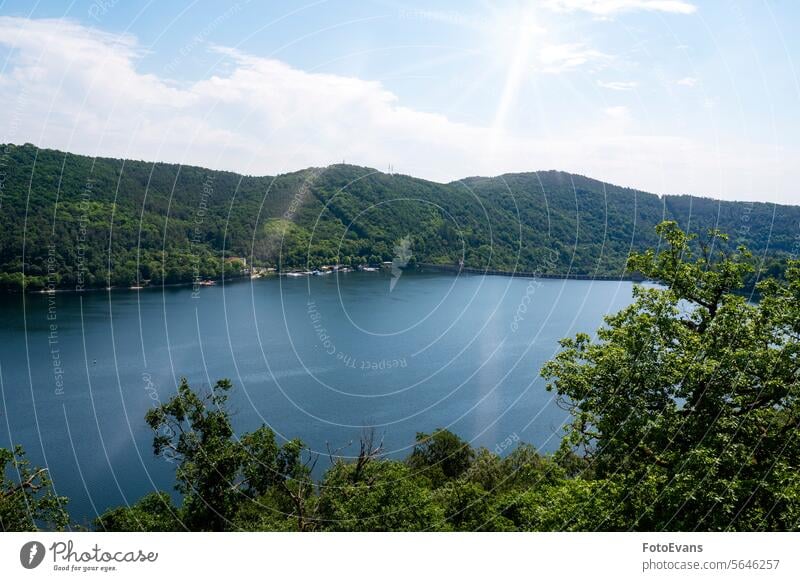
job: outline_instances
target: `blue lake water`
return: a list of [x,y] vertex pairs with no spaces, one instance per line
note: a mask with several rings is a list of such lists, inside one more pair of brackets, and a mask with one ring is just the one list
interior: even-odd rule
[[[558,351],[558,338],[596,330],[604,315],[631,303],[632,283],[525,279],[407,272],[393,283],[388,272],[236,281],[203,289],[178,288],[54,295],[0,296],[0,448],[22,443],[32,463],[49,467],[57,492],[71,497],[70,512],[77,523],[85,524],[109,506],[133,502],[154,489],[172,490],[173,465],[152,455],[152,435],[142,419],[147,409],[172,396],[182,375],[195,387],[205,387],[225,376],[235,383],[230,402],[237,431],[249,431],[266,422],[283,439],[300,438],[327,458],[327,448],[338,449],[357,438],[365,426],[374,426],[389,454],[399,457],[409,454],[416,432],[448,427],[475,445],[493,449],[509,437],[532,443],[545,452],[557,448],[566,416],[539,376],[540,366]],[[358,453],[353,445],[340,454]]]

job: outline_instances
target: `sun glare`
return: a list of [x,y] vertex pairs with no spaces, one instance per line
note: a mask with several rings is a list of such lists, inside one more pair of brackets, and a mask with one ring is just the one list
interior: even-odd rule
[[509,113],[516,101],[520,87],[526,76],[533,68],[533,53],[538,39],[543,36],[544,30],[537,22],[534,7],[529,6],[514,12],[497,17],[492,30],[493,53],[499,61],[497,67],[503,67],[504,80],[497,104],[492,125],[492,134],[489,144],[489,155],[496,153],[504,132]]

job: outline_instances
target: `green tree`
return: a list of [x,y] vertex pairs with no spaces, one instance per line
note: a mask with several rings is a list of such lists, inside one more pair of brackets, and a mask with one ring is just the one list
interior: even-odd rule
[[703,244],[682,232],[674,222],[664,222],[657,228],[667,248],[630,257],[630,268],[663,283],[666,288],[635,287],[633,304],[607,319],[594,340],[585,333],[562,341],[563,350],[542,372],[573,416],[563,447],[583,451],[603,489],[621,491],[616,505],[629,528],[648,530],[796,530],[800,516],[800,443],[798,439],[798,379],[800,368],[800,264],[791,262],[785,283],[772,280],[759,284],[760,301],[754,305],[737,293],[752,268],[750,255],[745,248],[729,249],[726,236],[714,230]]
[[411,531],[434,530],[444,522],[444,513],[440,505],[436,503],[432,491],[423,484],[405,464],[394,461],[377,459],[369,462],[359,469],[356,463],[337,462],[329,469],[321,486],[320,508],[319,517],[322,526],[328,530],[347,531]]
[[442,485],[447,481],[458,478],[468,470],[475,457],[475,450],[466,442],[448,430],[438,429],[431,434],[418,433],[416,437],[416,445],[406,462],[410,468],[420,475],[428,479],[434,487]]
[[497,504],[499,514],[510,521],[517,530],[528,531],[567,531],[626,530],[630,525],[618,508],[619,499],[623,497],[619,483],[603,480],[565,479],[561,481],[519,490],[502,496]]
[[242,493],[239,489],[239,474],[244,458],[241,447],[233,439],[234,432],[227,411],[223,408],[232,385],[229,380],[219,380],[206,395],[200,396],[192,390],[184,378],[178,389],[178,394],[165,403],[146,412],[146,422],[156,434],[153,443],[154,453],[158,456],[168,455],[178,461],[176,472],[176,488],[183,496],[182,518],[190,530],[224,530],[237,509]]
[[94,524],[96,529],[110,531],[165,532],[186,530],[185,526],[181,521],[178,507],[174,505],[168,493],[159,491],[147,495],[131,506],[118,507],[111,509],[95,520]]
[[[300,440],[292,440],[278,447],[273,432],[265,425],[236,439],[226,404],[232,384],[228,379],[219,380],[209,392],[201,395],[192,390],[184,378],[176,395],[167,402],[147,412],[146,421],[155,434],[153,444],[155,454],[177,461],[176,486],[183,499],[178,515],[181,524],[190,530],[222,530],[253,527],[243,514],[252,514],[252,504],[276,505],[289,516],[297,518],[297,529],[305,530],[308,526],[313,486],[310,475],[312,467],[307,457],[305,445]],[[136,507],[145,511],[141,500]]]
[[56,529],[61,531],[68,524],[69,520],[66,508],[67,501],[66,497],[56,495],[46,468],[32,468],[21,447],[17,446],[13,451],[0,447],[0,531],[31,531]]
[[453,530],[463,531],[500,530],[514,530],[514,526],[511,521],[498,512],[496,501],[496,490],[488,491],[479,484],[463,479],[459,479],[448,482],[443,486],[436,490],[437,499],[442,505],[447,525]]

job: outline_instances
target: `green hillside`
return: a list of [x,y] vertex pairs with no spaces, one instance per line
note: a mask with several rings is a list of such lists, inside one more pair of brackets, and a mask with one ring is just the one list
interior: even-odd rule
[[778,259],[793,253],[800,207],[720,201],[686,196],[658,196],[556,171],[467,178],[447,185],[345,164],[275,176],[256,177],[173,164],[86,157],[27,145],[2,147],[0,214],[0,287],[10,289],[26,288],[128,286],[147,279],[152,284],[187,282],[199,278],[239,275],[242,264],[225,258],[244,257],[249,263],[282,269],[311,268],[334,263],[357,264],[392,260],[399,240],[410,239],[413,263],[459,264],[479,268],[549,273],[622,276],[629,252],[659,244],[653,227],[664,219],[676,220],[686,231],[702,233],[714,226],[732,234],[733,242],[746,244],[775,271]]

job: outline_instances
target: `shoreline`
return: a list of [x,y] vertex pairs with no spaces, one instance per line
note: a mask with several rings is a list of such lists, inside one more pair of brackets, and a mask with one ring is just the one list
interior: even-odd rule
[[445,272],[477,274],[493,276],[500,276],[537,279],[573,280],[623,281],[638,282],[644,282],[646,278],[636,274],[610,275],[572,274],[547,274],[534,271],[510,271],[494,269],[485,269],[470,267],[464,267],[452,265],[426,264],[419,264],[419,268],[435,270]]
[[[455,265],[420,263],[413,269],[419,272],[432,271],[456,274],[470,274],[519,278],[561,280],[615,281],[644,282],[645,278],[639,275],[630,274],[618,275],[594,275],[573,273],[563,274],[548,274],[531,271],[510,271],[495,269],[486,269],[471,267],[460,267]],[[140,288],[122,287],[94,287],[81,289],[73,288],[63,288],[32,290],[25,291],[19,290],[5,290],[3,294],[19,294],[42,295],[69,293],[81,294],[86,293],[131,291],[135,292],[171,288],[202,286],[195,281],[146,286]],[[207,279],[223,285],[227,282],[237,282],[247,280],[259,280],[282,276],[286,276],[289,271],[254,278],[246,276],[234,277],[223,279]]]
[[[217,286],[215,285],[199,285],[196,281],[185,282],[156,285],[150,285],[138,288],[134,288],[121,286],[117,287],[92,287],[80,289],[74,288],[60,288],[22,291],[20,290],[6,290],[4,294],[19,294],[42,295],[65,293],[72,293],[77,294],[103,292],[110,292],[129,291],[134,292],[154,290],[158,289],[201,286]],[[245,280],[254,280],[242,275],[241,277],[232,277],[224,279],[204,279],[222,283]]]

